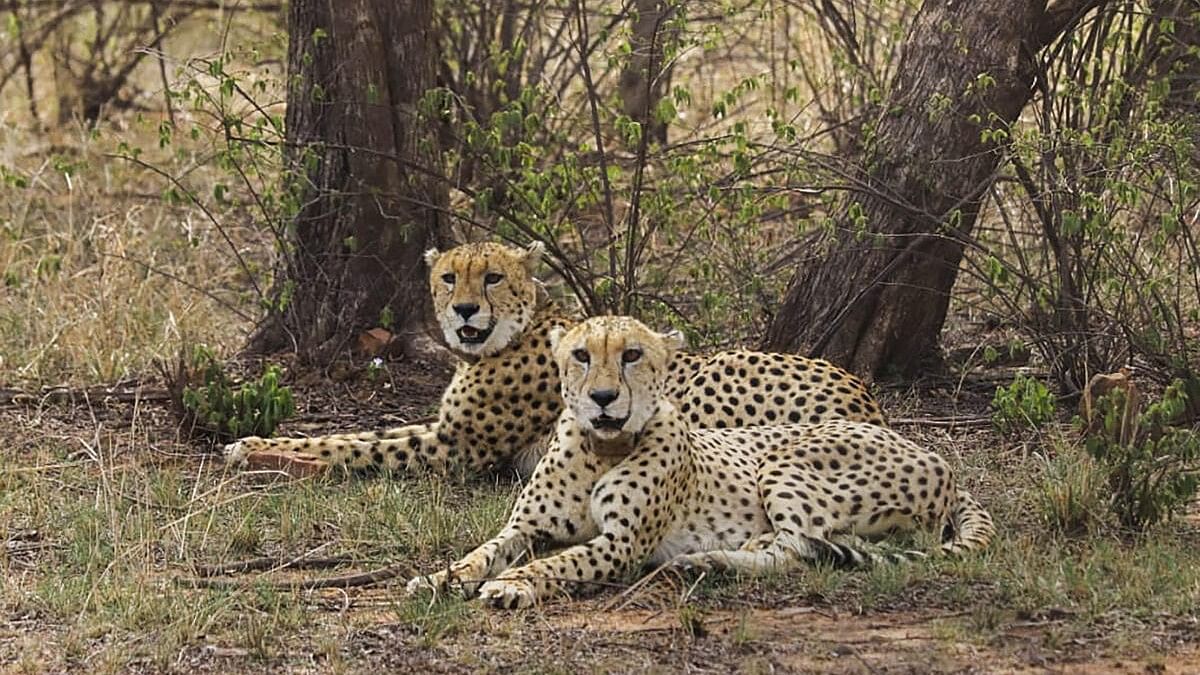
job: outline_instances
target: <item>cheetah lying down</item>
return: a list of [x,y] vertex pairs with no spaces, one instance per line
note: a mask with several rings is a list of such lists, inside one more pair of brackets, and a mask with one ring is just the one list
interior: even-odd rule
[[[473,243],[442,252],[427,252],[434,309],[448,345],[464,359],[443,395],[436,423],[311,438],[244,438],[225,447],[227,462],[244,464],[255,454],[283,453],[296,461],[388,470],[399,473],[424,470],[477,474],[508,467],[527,477],[547,447],[561,404],[558,372],[547,335],[576,322],[539,295],[539,286],[532,274],[541,256],[541,246],[519,249],[493,243]],[[694,427],[708,428],[846,419],[885,424],[880,408],[861,380],[827,361],[795,356],[738,350],[706,355],[677,352],[668,365],[667,395]]]
[[[750,573],[787,569],[809,559],[850,566],[884,561],[882,557],[831,541],[832,534],[880,535],[896,529],[943,528],[942,552],[957,553],[984,548],[995,534],[991,518],[971,496],[957,488],[946,461],[883,427],[850,421],[730,429],[692,430],[665,393],[669,361],[681,342],[677,335],[662,335],[627,317],[598,317],[552,336],[565,404],[550,451],[537,466],[500,533],[442,572],[410,580],[407,591],[440,590],[454,583],[466,584],[492,606],[522,608],[594,581],[609,580],[647,561],[696,568],[727,568]],[[574,544],[557,554],[510,569],[531,547]],[[915,551],[886,557],[897,559],[924,555]]]

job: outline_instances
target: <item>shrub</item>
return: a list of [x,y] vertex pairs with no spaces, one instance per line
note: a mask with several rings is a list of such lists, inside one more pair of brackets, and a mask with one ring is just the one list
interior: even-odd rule
[[1193,430],[1172,426],[1188,409],[1184,382],[1177,380],[1168,387],[1160,400],[1151,404],[1142,412],[1138,411],[1136,390],[1131,387],[1116,388],[1100,398],[1087,428],[1086,447],[1089,454],[1104,468],[1110,493],[1110,509],[1123,525],[1137,529],[1143,529],[1170,518],[1185,507],[1196,493],[1200,468],[1200,435]]
[[1055,397],[1046,386],[1034,378],[1018,375],[1008,387],[998,387],[991,403],[993,424],[1001,433],[1009,434],[1023,428],[1037,429],[1053,419],[1055,408]]
[[1105,481],[1105,475],[1099,464],[1090,456],[1076,446],[1060,447],[1053,458],[1048,460],[1041,481],[1038,496],[1042,519],[1047,525],[1064,534],[1086,534],[1094,530],[1104,518],[1106,506],[1102,489]]
[[289,387],[279,385],[281,372],[277,366],[268,365],[259,379],[238,385],[233,382],[208,348],[199,345],[194,352],[190,372],[203,383],[198,386],[184,386],[182,393],[182,405],[192,424],[192,428],[219,441],[229,441],[245,435],[270,436],[279,423],[294,414],[294,401]]

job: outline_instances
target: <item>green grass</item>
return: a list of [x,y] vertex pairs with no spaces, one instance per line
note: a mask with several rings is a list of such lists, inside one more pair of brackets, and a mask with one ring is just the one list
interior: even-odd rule
[[[29,621],[41,638],[0,645],[0,660],[18,670],[50,666],[119,671],[139,663],[155,670],[176,668],[181,654],[228,653],[238,668],[285,667],[301,655],[352,668],[352,648],[362,631],[385,624],[405,634],[406,655],[450,652],[463,667],[482,657],[469,647],[482,631],[498,642],[507,634],[548,650],[554,632],[528,637],[543,620],[491,612],[458,597],[407,598],[398,582],[382,589],[320,592],[279,591],[253,581],[333,572],[283,572],[240,575],[249,585],[235,590],[179,587],[175,578],[191,575],[192,566],[254,557],[351,556],[353,571],[404,561],[420,570],[432,570],[486,539],[502,525],[518,486],[503,480],[457,484],[434,478],[333,475],[324,479],[281,482],[227,471],[220,462],[170,459],[145,450],[146,430],[118,435],[93,454],[76,452],[87,435],[29,438],[38,426],[0,428],[0,441],[23,449],[0,466],[0,539],[9,542],[0,558],[0,607],[5,617]],[[1007,477],[1017,488],[1009,501],[995,500],[1000,536],[982,555],[847,572],[822,566],[755,579],[714,574],[683,599],[685,586],[665,595],[649,595],[651,604],[679,616],[670,629],[688,640],[715,615],[730,629],[719,638],[732,649],[759,649],[777,639],[748,608],[816,605],[845,616],[885,617],[896,612],[932,613],[940,636],[982,648],[1004,649],[1006,632],[1019,623],[1051,616],[1036,638],[1044,649],[1066,649],[1077,638],[1130,646],[1168,623],[1194,620],[1200,600],[1200,554],[1192,527],[1182,522],[1136,538],[1099,533],[1074,537],[1047,530],[1038,512],[1044,465],[1028,460],[1021,475]],[[610,589],[594,599],[547,606],[548,616],[594,611],[615,598]],[[921,535],[881,546],[929,547],[935,538]]]
[[[167,667],[183,648],[215,643],[245,651],[248,658],[271,661],[287,652],[286,645],[300,633],[322,634],[330,617],[312,612],[310,595],[251,586],[243,590],[191,590],[176,586],[175,577],[189,576],[192,565],[265,555],[286,559],[312,552],[319,556],[348,555],[356,558],[356,570],[406,560],[425,569],[485,538],[505,516],[514,486],[479,484],[451,487],[437,479],[402,480],[346,478],[271,484],[225,472],[219,463],[141,463],[125,451],[122,458],[101,456],[98,461],[70,461],[67,456],[72,449],[49,441],[38,444],[33,455],[0,467],[0,540],[16,542],[35,535],[35,550],[0,555],[0,603],[8,616],[33,616],[40,627],[53,634],[65,668],[80,664],[82,659],[113,659],[117,666],[145,659],[156,667]],[[452,633],[473,609],[461,600],[448,599],[430,606],[427,600],[406,598],[398,589],[391,589],[385,613],[414,628],[429,645]]]

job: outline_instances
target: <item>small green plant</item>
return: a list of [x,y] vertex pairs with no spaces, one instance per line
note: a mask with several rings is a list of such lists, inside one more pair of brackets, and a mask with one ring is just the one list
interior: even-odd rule
[[1123,525],[1136,529],[1143,529],[1169,519],[1189,503],[1200,484],[1200,433],[1172,425],[1188,409],[1184,383],[1178,380],[1168,386],[1161,399],[1138,411],[1136,390],[1131,387],[1114,389],[1099,399],[1093,418],[1087,428],[1086,448],[1089,454],[1104,467],[1110,494],[1110,508]]
[[1008,387],[998,387],[991,403],[993,424],[998,431],[1007,434],[1026,428],[1037,429],[1053,419],[1055,410],[1055,397],[1046,386],[1035,378],[1018,375]]
[[693,605],[688,604],[679,608],[679,618],[682,629],[687,636],[693,638],[702,638],[706,636],[708,632],[705,623],[705,615],[702,609]]
[[1086,534],[1095,530],[1103,518],[1106,507],[1103,500],[1104,473],[1096,461],[1076,446],[1064,444],[1047,463],[1040,483],[1038,495],[1042,520],[1057,531],[1070,535]]
[[290,388],[279,385],[280,371],[277,366],[268,365],[258,380],[235,385],[208,347],[198,346],[193,353],[191,372],[203,383],[196,387],[186,386],[182,393],[182,403],[195,428],[219,441],[232,440],[245,435],[270,436],[279,423],[294,414],[294,403]]

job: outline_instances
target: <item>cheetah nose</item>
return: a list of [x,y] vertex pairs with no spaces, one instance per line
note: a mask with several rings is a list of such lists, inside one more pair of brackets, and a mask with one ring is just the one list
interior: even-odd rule
[[616,390],[610,389],[604,389],[602,390],[593,390],[589,392],[590,398],[603,408],[617,399],[619,394]]
[[457,304],[453,305],[453,310],[465,320],[469,320],[472,315],[476,314],[479,310],[479,305],[471,303],[472,304]]

